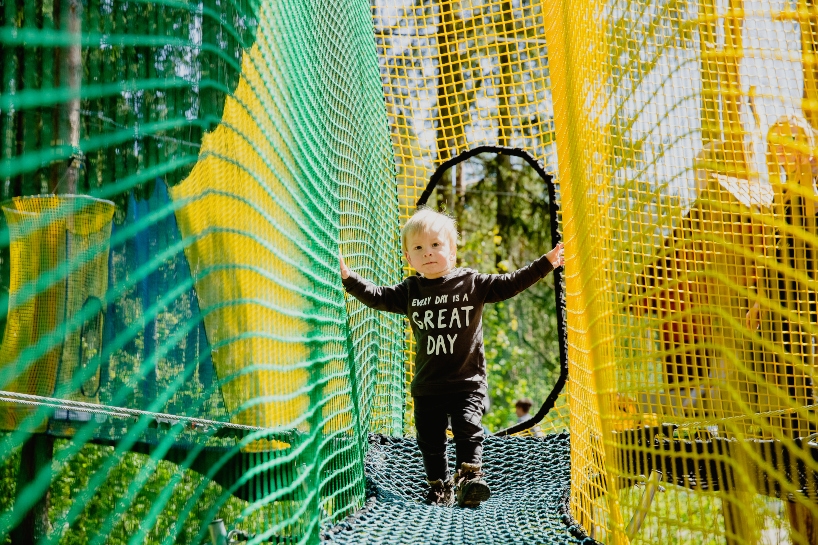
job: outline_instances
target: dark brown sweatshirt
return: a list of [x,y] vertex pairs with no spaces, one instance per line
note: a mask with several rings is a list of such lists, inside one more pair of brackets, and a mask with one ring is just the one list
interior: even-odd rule
[[482,274],[470,269],[458,268],[437,279],[429,279],[419,276],[411,276],[395,286],[377,286],[353,272],[343,282],[345,289],[364,304],[374,309],[401,314],[408,316],[417,344],[415,374],[411,387],[412,396],[434,395],[458,392],[480,392],[485,394],[487,390],[486,367],[482,329],[482,313],[484,304],[506,300],[523,291],[547,275],[554,269],[545,255],[530,264],[510,274]]

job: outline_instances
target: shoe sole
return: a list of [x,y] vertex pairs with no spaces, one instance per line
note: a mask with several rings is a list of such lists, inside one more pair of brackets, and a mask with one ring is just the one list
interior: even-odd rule
[[449,501],[434,502],[430,502],[426,501],[425,504],[430,506],[443,507],[450,507],[454,506],[456,502],[454,498]]
[[462,495],[458,500],[458,505],[461,507],[476,507],[491,497],[491,493],[490,489],[486,484],[477,482],[478,483],[468,483],[464,488]]

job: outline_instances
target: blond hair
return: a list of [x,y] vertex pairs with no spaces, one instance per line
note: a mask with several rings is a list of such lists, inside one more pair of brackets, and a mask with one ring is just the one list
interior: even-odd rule
[[455,219],[447,214],[442,213],[436,211],[422,205],[406,223],[401,231],[401,242],[403,252],[407,251],[407,238],[418,233],[439,233],[448,238],[452,249],[456,249],[458,235]]
[[[780,118],[768,128],[766,139],[767,144],[766,151],[766,160],[769,173],[775,176],[778,176],[778,166],[776,162],[773,146],[778,145],[782,145],[803,154],[812,155],[815,145],[815,136],[813,128],[803,117],[794,115],[788,115]],[[792,139],[782,138],[776,133],[785,128],[792,134]]]
[[[788,115],[780,118],[768,128],[766,139],[767,145],[766,158],[768,173],[777,204],[781,205],[786,198],[787,186],[795,181],[789,179],[789,173],[786,180],[781,179],[780,167],[775,157],[774,146],[781,145],[802,154],[809,156],[813,155],[816,143],[815,132],[807,120],[800,116]],[[791,135],[783,137],[778,134],[783,128]],[[812,184],[814,193],[818,194],[818,190],[813,179]]]

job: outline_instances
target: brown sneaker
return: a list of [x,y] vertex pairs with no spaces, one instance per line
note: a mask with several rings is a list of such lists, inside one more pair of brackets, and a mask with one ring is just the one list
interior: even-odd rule
[[446,507],[451,507],[455,501],[454,484],[451,478],[446,481],[440,480],[428,481],[430,488],[427,494],[426,503],[430,505],[434,505]]
[[489,499],[491,495],[490,489],[483,478],[484,474],[481,470],[481,464],[462,463],[460,469],[455,476],[455,480],[457,504],[461,507],[478,507],[480,503]]

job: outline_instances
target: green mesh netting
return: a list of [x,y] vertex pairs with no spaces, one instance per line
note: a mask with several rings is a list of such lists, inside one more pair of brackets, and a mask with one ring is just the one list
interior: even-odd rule
[[4,203],[1,256],[0,445],[0,534],[17,542],[110,543],[198,543],[208,539],[208,524],[217,517],[266,539],[276,536],[297,542],[315,542],[322,527],[353,512],[365,501],[364,458],[367,432],[398,434],[404,428],[403,322],[346,302],[337,269],[339,247],[353,266],[382,284],[400,279],[397,200],[392,155],[368,7],[360,1],[320,2],[58,0],[54,2],[3,2],[0,6],[0,198]]
[[343,542],[472,542],[580,542],[583,534],[567,514],[568,436],[487,441],[486,460],[495,497],[479,511],[443,510],[422,505],[422,464],[413,439],[400,437],[406,428],[404,321],[345,299],[338,272],[339,250],[350,265],[380,285],[401,279],[395,169],[369,4],[360,0],[258,2],[238,0],[173,1],[65,0],[0,2],[0,194],[4,222],[0,235],[0,539],[17,543],[200,543],[208,541],[218,519],[254,534],[253,542],[314,543],[323,538]]

